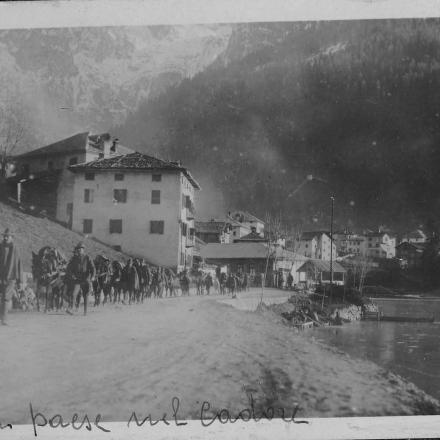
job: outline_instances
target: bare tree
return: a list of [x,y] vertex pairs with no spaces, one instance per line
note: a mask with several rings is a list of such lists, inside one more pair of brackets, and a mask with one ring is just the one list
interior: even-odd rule
[[366,276],[371,269],[372,261],[371,259],[364,255],[361,255],[353,260],[351,268],[353,280],[353,287],[361,293],[363,288]]
[[1,99],[0,106],[0,196],[5,196],[5,186],[8,167],[12,155],[26,144],[30,137],[30,131],[27,124],[27,120],[23,106],[18,100],[14,100],[9,97]]

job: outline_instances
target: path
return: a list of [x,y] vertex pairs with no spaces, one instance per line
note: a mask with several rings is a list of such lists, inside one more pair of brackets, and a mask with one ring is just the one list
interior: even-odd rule
[[132,410],[158,418],[165,412],[170,413],[172,396],[177,396],[181,399],[180,416],[198,419],[202,400],[208,400],[214,409],[227,408],[235,414],[248,405],[248,397],[251,392],[258,410],[273,405],[292,410],[297,401],[303,409],[299,416],[395,415],[415,413],[414,398],[418,391],[411,392],[372,363],[356,361],[331,349],[310,341],[265,316],[254,313],[240,311],[218,301],[219,297],[192,296],[150,301],[144,305],[124,306],[109,306],[91,311],[87,317],[60,314],[16,313],[11,315],[11,327],[0,327],[0,342],[2,349],[0,372],[2,378],[0,408],[1,419],[16,423],[30,423],[28,403],[48,415],[58,413],[68,416],[76,412],[92,414],[101,413],[104,421],[123,421],[128,419]]

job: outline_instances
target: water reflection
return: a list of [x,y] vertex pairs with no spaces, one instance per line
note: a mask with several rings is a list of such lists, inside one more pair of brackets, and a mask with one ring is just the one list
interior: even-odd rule
[[[353,356],[370,360],[408,379],[433,396],[440,399],[440,325],[429,323],[412,323],[378,322],[371,321],[350,324],[337,328],[321,328],[313,330],[312,334],[319,340],[336,346]],[[401,312],[414,314],[414,312],[422,314],[435,313],[440,317],[440,301],[424,303],[409,301],[391,304],[389,300],[386,308],[394,308],[394,312]]]

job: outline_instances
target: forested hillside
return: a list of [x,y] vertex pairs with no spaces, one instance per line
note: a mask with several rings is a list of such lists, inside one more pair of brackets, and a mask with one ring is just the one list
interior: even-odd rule
[[[340,227],[352,223],[358,226],[386,225],[399,229],[433,221],[440,215],[440,135],[440,20],[396,21],[335,22],[238,25],[234,28],[228,48],[209,68],[140,107],[116,130],[125,143],[165,157],[181,159],[209,189],[202,211],[206,210],[211,188],[218,188],[225,198],[224,208],[246,208],[261,216],[267,211],[278,212],[291,223],[300,223],[322,227],[328,224],[330,210],[328,198],[332,192],[336,198],[336,221]],[[289,198],[309,173],[329,182],[313,181]]]

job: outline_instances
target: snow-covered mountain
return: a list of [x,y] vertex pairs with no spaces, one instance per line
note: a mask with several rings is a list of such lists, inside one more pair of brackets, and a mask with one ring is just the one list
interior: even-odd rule
[[174,26],[42,29],[0,31],[0,106],[7,102],[20,102],[25,109],[33,133],[41,143],[48,142],[80,130],[104,131],[114,124],[122,123],[128,114],[135,111],[140,101],[156,96],[185,78],[190,78],[213,62],[227,47],[232,27],[225,25],[200,26]]

